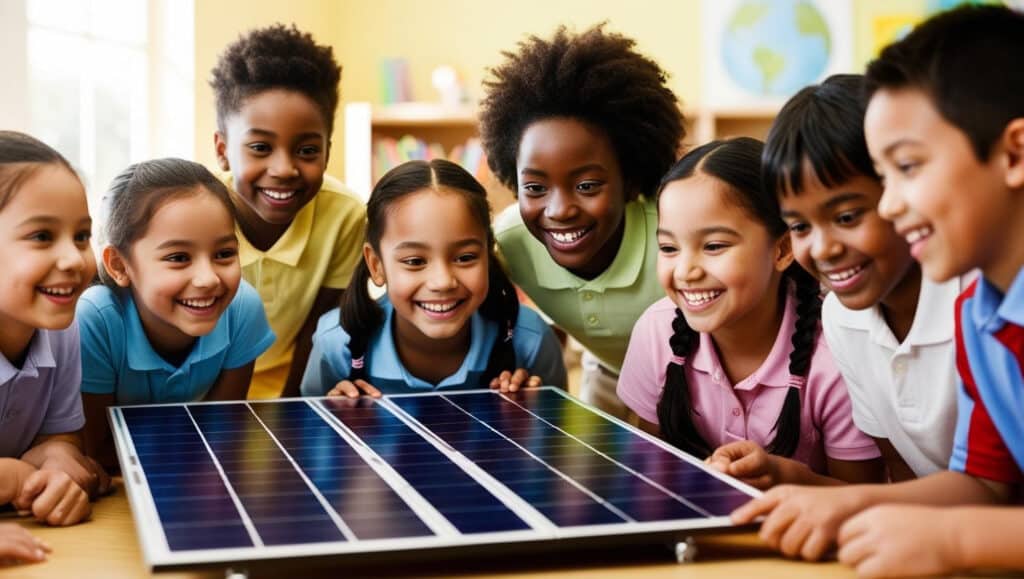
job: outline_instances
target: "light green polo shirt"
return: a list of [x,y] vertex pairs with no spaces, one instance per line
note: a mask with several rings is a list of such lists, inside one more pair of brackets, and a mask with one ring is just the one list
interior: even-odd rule
[[622,364],[634,324],[647,307],[666,295],[656,276],[657,245],[656,241],[657,209],[655,204],[641,197],[625,206],[625,230],[619,251],[609,268],[592,280],[581,279],[553,261],[544,245],[530,233],[523,222],[517,205],[512,205],[496,217],[494,227],[499,249],[513,282],[525,292],[541,312],[599,358],[608,367],[618,373]]

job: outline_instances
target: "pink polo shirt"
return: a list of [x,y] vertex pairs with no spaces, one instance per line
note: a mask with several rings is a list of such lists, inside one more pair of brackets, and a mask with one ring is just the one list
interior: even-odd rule
[[[788,368],[795,317],[795,299],[790,292],[779,334],[767,358],[755,372],[737,384],[731,384],[720,362],[710,334],[701,334],[698,348],[687,360],[685,371],[692,403],[699,414],[694,416],[695,425],[704,439],[714,448],[730,442],[747,439],[766,447],[774,438],[773,428],[779,416],[788,390],[790,375]],[[851,404],[846,387],[823,338],[819,333],[806,383],[801,394],[802,409],[800,443],[792,458],[809,465],[815,472],[825,473],[825,457],[853,461],[876,458],[881,454],[873,441],[853,424]],[[633,329],[617,387],[618,395],[638,416],[654,424],[658,423],[656,408],[663,388],[667,367],[672,357],[669,343],[676,306],[666,297],[653,304],[640,317]]]

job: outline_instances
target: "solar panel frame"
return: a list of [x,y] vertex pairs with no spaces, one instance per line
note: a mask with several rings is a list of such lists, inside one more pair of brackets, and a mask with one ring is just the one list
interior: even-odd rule
[[[697,519],[658,521],[629,521],[612,524],[558,526],[521,495],[460,452],[401,407],[402,400],[423,397],[441,399],[466,412],[447,398],[486,393],[514,404],[533,416],[538,416],[508,396],[482,389],[465,391],[400,394],[377,399],[373,402],[413,431],[533,528],[523,530],[462,534],[390,464],[327,407],[327,398],[299,398],[270,401],[242,401],[110,407],[109,416],[129,500],[146,563],[155,570],[229,563],[250,563],[299,558],[314,560],[333,558],[355,561],[379,558],[391,561],[456,552],[478,552],[500,544],[504,551],[543,550],[558,546],[632,542],[660,536],[673,536],[734,527],[726,515]],[[182,407],[187,411],[239,513],[245,521],[248,516],[190,408],[211,405],[242,405],[259,421],[254,405],[299,404],[309,407],[379,476],[436,535],[431,536],[356,540],[348,533],[345,541],[280,545],[264,545],[250,520],[245,523],[253,546],[190,550],[171,550],[156,504],[156,499],[124,415],[133,408]],[[760,496],[760,491],[706,467],[699,460],[609,414],[586,405],[556,387],[541,387],[532,391],[553,393],[679,458],[688,465],[751,497]],[[260,422],[313,494],[327,507],[308,477],[268,427]],[[557,426],[540,418],[569,438],[579,441]]]

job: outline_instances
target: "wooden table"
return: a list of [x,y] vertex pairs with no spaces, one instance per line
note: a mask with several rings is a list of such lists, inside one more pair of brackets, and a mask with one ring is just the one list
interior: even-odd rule
[[[854,577],[853,572],[837,563],[805,563],[785,559],[760,544],[753,533],[729,535],[705,535],[697,538],[699,553],[696,563],[676,564],[668,549],[654,546],[580,553],[574,552],[558,556],[549,554],[526,557],[494,557],[469,561],[448,561],[422,565],[386,568],[362,568],[350,575],[393,577],[406,575],[458,577],[603,578],[637,577],[656,578],[721,577],[795,578]],[[150,574],[143,560],[124,488],[118,488],[115,493],[95,503],[91,521],[69,528],[51,528],[39,525],[28,519],[16,520],[53,547],[53,552],[45,563],[0,568],[0,578],[94,578],[112,579],[146,577]],[[159,577],[171,579],[220,579],[224,577],[224,569],[159,573]],[[337,565],[326,569],[302,569],[293,573],[292,577],[337,577],[339,569]],[[282,576],[281,570],[262,571],[257,567],[249,567],[251,578]]]

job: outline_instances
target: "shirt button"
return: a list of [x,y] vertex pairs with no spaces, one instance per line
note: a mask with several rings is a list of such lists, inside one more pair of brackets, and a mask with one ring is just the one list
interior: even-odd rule
[[585,301],[590,301],[592,300],[594,296],[592,292],[587,291],[582,294],[582,299]]
[[740,408],[733,408],[732,411],[733,416],[735,416],[737,417],[741,415],[741,411]]
[[599,319],[596,315],[592,314],[588,316],[587,320],[589,325],[594,326],[598,324],[599,323]]

